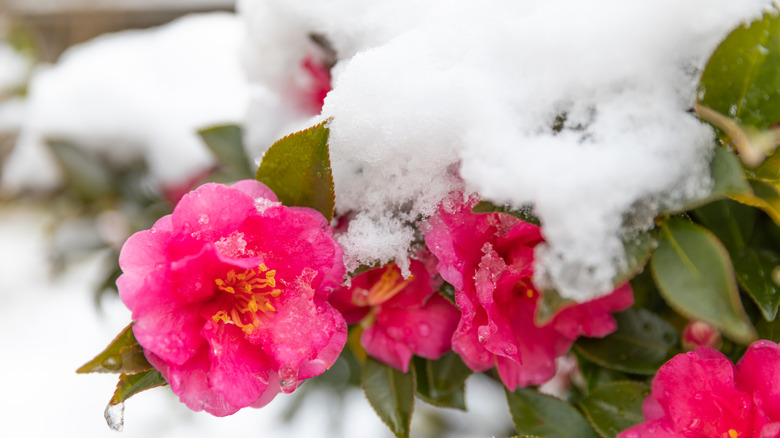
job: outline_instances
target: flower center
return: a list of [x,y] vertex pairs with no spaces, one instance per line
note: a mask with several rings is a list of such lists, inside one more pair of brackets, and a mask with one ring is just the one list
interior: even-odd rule
[[230,311],[220,310],[211,317],[215,323],[221,321],[226,324],[234,324],[242,329],[246,333],[250,333],[261,324],[258,316],[259,312],[265,313],[269,311],[276,311],[269,299],[277,297],[282,293],[281,289],[276,289],[275,270],[270,270],[266,265],[261,263],[257,269],[248,269],[240,273],[230,270],[224,279],[216,279],[215,283],[218,289],[234,297],[234,306]]
[[730,438],[736,438],[739,436],[738,432],[734,429],[729,429],[728,434]]
[[411,282],[414,280],[414,275],[401,281],[401,275],[399,271],[395,269],[395,265],[390,264],[377,282],[368,290],[360,288],[355,288],[352,299],[354,304],[358,306],[378,306],[390,299],[402,290]]

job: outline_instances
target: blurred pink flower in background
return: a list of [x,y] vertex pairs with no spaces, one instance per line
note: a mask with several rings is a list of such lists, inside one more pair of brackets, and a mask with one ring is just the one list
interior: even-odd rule
[[279,391],[292,392],[301,380],[321,374],[334,363],[346,342],[346,324],[343,318],[327,301],[332,290],[340,284],[345,272],[341,252],[324,217],[314,209],[282,206],[270,189],[257,181],[245,180],[231,186],[207,184],[184,196],[171,214],[162,218],[151,229],[134,234],[121,250],[120,263],[123,273],[117,282],[121,299],[133,313],[135,335],[152,365],[160,371],[183,402],[194,411],[204,410],[218,416],[230,415],[245,406],[260,407],[269,402]]
[[736,366],[723,354],[709,347],[700,347],[695,351],[677,355],[660,368],[653,381],[652,392],[643,403],[644,422],[621,433],[618,438],[667,437],[684,437],[769,438],[780,436],[780,346],[774,342],[763,340],[753,343]]
[[429,219],[425,239],[427,246],[439,258],[438,269],[443,278],[455,287],[456,301],[462,312],[460,321],[453,338],[453,349],[471,369],[481,372],[496,366],[503,383],[511,390],[521,386],[542,384],[555,375],[555,359],[564,355],[579,336],[605,336],[616,329],[616,323],[610,313],[626,309],[634,302],[630,286],[626,285],[599,299],[565,308],[546,324],[537,327],[534,320],[540,294],[532,283],[534,247],[543,241],[540,228],[507,214],[499,213],[477,214],[471,212],[474,201],[464,201],[461,195],[452,195],[444,201],[436,214]]
[[412,355],[435,360],[451,349],[451,338],[459,318],[459,310],[435,291],[442,280],[434,281],[425,264],[418,260],[412,260],[410,267],[412,276],[404,280],[399,269],[395,264],[384,267],[372,269],[355,277],[350,288],[344,287],[336,291],[331,297],[331,304],[343,313],[348,323],[360,322],[364,329],[360,342],[369,355],[403,372],[407,372]]

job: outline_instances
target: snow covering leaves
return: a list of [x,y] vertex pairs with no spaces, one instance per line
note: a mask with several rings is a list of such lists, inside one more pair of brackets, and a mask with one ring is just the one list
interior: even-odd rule
[[[252,30],[246,52],[251,81],[284,87],[284,65],[294,65],[317,50],[307,33],[322,35],[330,41],[339,60],[333,69],[333,90],[326,96],[321,118],[332,118],[330,140],[338,213],[354,212],[361,221],[353,221],[343,238],[348,266],[402,258],[414,237],[410,223],[431,214],[445,194],[457,188],[477,192],[486,200],[516,208],[531,206],[543,225],[546,244],[537,249],[537,286],[558,289],[563,297],[583,302],[608,292],[624,258],[621,235],[650,228],[657,212],[709,194],[709,169],[714,139],[713,131],[689,112],[695,103],[698,74],[719,42],[742,22],[759,17],[772,3],[764,0],[728,1],[619,0],[577,1],[382,1],[367,3],[351,0],[337,0],[321,6],[306,1],[238,2]],[[249,117],[250,129],[263,121]]]

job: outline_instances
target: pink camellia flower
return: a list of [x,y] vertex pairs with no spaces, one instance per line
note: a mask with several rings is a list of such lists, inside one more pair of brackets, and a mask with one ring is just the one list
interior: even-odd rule
[[709,347],[700,347],[695,351],[677,355],[660,368],[653,381],[651,393],[643,404],[644,422],[619,434],[618,438],[668,437],[771,438],[780,436],[780,345],[770,341],[761,340],[752,344],[736,366],[723,354]]
[[348,323],[360,322],[364,329],[360,342],[370,356],[406,373],[412,355],[435,360],[451,349],[451,338],[459,318],[459,310],[435,291],[442,281],[434,282],[425,264],[417,260],[412,260],[410,265],[411,277],[404,279],[399,268],[394,263],[386,267],[373,269],[358,275],[352,281],[351,287],[338,289],[331,297],[331,304],[343,313]]
[[329,294],[341,283],[345,270],[341,250],[334,240],[326,219],[313,209],[282,206],[266,185],[246,179],[231,186],[207,184],[184,196],[171,214],[160,219],[151,229],[133,234],[124,245],[119,260],[123,273],[117,281],[120,297],[132,312],[134,333],[151,364],[161,372],[173,390],[188,407],[220,416],[230,415],[245,406],[262,407],[280,391],[292,392],[302,380],[320,374],[333,364],[346,342],[346,324],[342,316],[327,302]]
[[496,366],[501,379],[510,391],[522,386],[542,384],[555,374],[555,359],[565,354],[578,336],[605,336],[616,329],[616,323],[610,313],[626,309],[633,303],[633,295],[629,285],[624,285],[608,295],[592,301],[563,309],[547,324],[538,327],[533,320],[540,295],[532,283],[534,247],[543,240],[538,227],[504,213],[475,214],[470,211],[474,200],[464,202],[461,195],[454,195],[444,200],[437,213],[428,220],[425,240],[428,247],[439,259],[438,272],[456,289],[456,302],[461,310],[461,318],[453,338],[453,350],[461,356],[466,364],[475,371],[483,371]]

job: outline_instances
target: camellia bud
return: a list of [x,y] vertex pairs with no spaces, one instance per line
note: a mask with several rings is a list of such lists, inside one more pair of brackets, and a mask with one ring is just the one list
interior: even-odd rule
[[682,346],[684,350],[689,351],[695,350],[698,346],[706,346],[718,349],[722,344],[722,340],[720,332],[709,324],[700,320],[691,320],[686,327],[682,335]]

